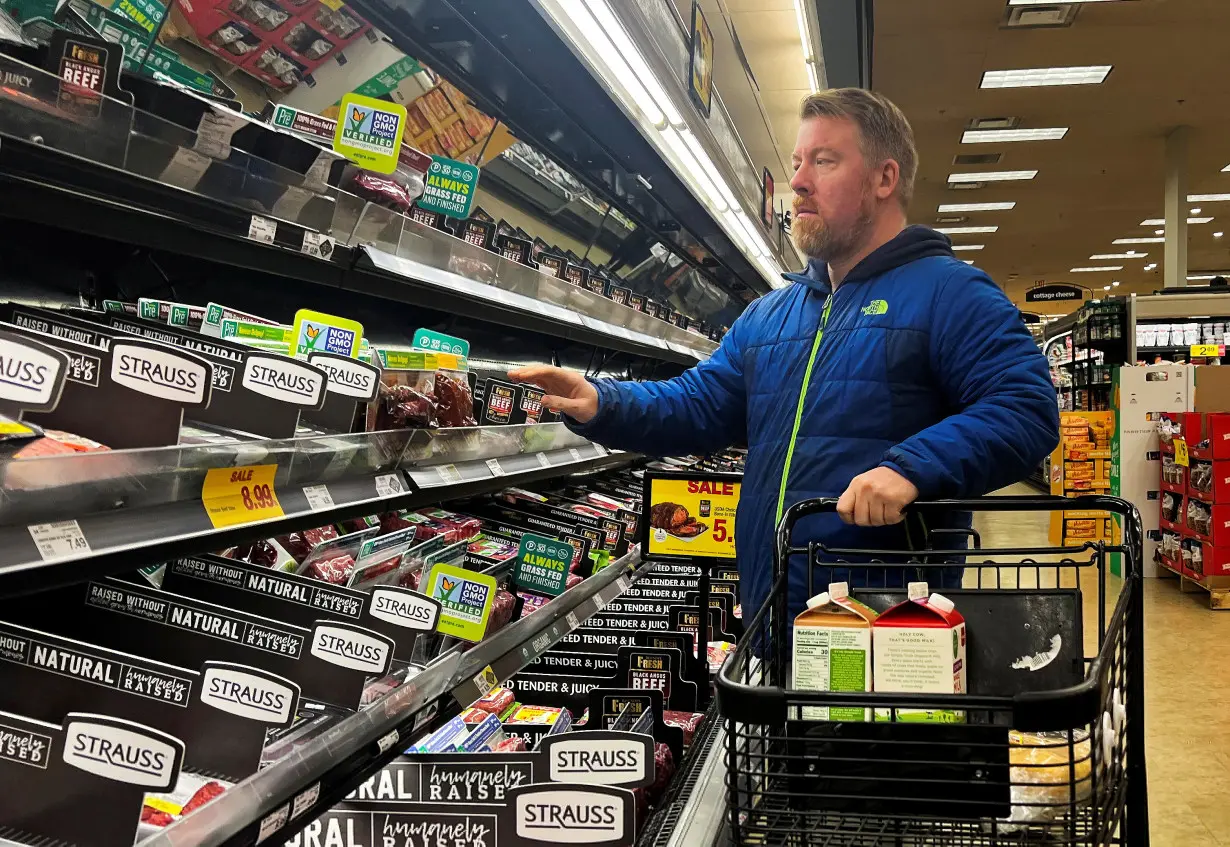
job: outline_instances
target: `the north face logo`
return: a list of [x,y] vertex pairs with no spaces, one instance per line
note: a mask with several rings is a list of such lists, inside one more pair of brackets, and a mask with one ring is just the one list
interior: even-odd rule
[[883,315],[887,313],[888,309],[887,301],[878,299],[872,301],[861,310],[863,315],[871,316],[878,315]]

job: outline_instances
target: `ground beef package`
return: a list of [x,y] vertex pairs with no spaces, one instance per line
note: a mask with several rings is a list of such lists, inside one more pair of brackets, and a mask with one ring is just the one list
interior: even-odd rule
[[510,592],[500,588],[493,599],[487,627],[484,634],[484,638],[489,637],[500,630],[511,621],[516,605],[516,597]]
[[497,687],[472,704],[471,708],[499,716],[503,716],[515,702],[515,693],[507,688]]
[[464,374],[447,371],[437,371],[435,378],[435,396],[438,425],[444,427],[476,426],[473,398]]
[[307,569],[306,574],[311,577],[335,585],[345,585],[355,565],[355,559],[350,555],[345,553],[314,562]]

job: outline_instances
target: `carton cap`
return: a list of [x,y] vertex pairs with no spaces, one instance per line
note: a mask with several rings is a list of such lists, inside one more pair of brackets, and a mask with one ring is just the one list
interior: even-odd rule
[[929,592],[928,582],[910,582],[908,585],[908,599],[912,601],[924,600],[927,596]]
[[928,605],[946,614],[951,612],[955,609],[955,604],[951,600],[940,594],[936,593],[932,593],[928,601]]
[[830,602],[830,596],[828,592],[823,592],[809,599],[806,604],[808,609],[814,609],[827,604]]
[[830,583],[828,593],[834,602],[840,601],[848,598],[849,594],[848,583],[844,582]]

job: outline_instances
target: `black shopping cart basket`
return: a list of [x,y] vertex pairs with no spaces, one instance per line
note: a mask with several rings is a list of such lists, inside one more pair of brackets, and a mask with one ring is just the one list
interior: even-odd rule
[[[1115,497],[1076,497],[1002,497],[912,506],[913,521],[931,511],[1026,512],[1085,510],[1115,514],[1122,543],[1100,540],[1049,548],[982,548],[973,530],[933,530],[905,556],[901,551],[833,549],[816,542],[792,547],[793,528],[802,517],[836,509],[836,500],[808,500],[790,507],[777,530],[773,582],[768,599],[746,624],[744,636],[716,680],[718,710],[726,724],[728,830],[733,843],[879,847],[997,847],[1001,845],[1149,845],[1143,716],[1142,527],[1134,506]],[[880,613],[907,598],[906,583],[942,573],[953,583],[954,567],[965,567],[961,588],[941,588],[966,620],[966,694],[840,693],[792,690],[792,613],[803,607],[806,597],[791,597],[787,562],[808,561],[808,597],[826,589],[816,578],[848,581],[851,595]],[[952,550],[954,539],[940,533],[972,535],[975,549]],[[1097,614],[1086,617],[1082,596],[1098,596]],[[1116,558],[1122,564],[1122,581],[1110,574]]]

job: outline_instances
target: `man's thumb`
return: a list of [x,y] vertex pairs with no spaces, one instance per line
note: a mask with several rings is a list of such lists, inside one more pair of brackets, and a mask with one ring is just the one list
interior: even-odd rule
[[542,404],[551,410],[561,412],[583,423],[587,422],[592,416],[592,412],[585,400],[566,398],[549,394],[542,397]]

